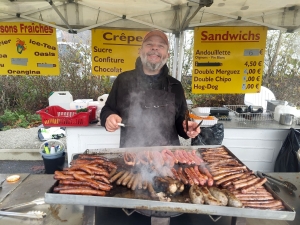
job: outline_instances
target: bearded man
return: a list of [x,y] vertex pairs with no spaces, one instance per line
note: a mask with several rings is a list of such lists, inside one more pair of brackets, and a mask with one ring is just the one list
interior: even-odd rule
[[114,82],[112,89],[100,115],[101,125],[105,127],[107,131],[113,132],[120,128],[120,123],[125,124],[125,127],[121,127],[120,147],[164,146],[180,146],[179,137],[180,136],[186,139],[190,138],[194,138],[200,133],[200,129],[194,121],[188,121],[188,130],[186,130],[185,115],[187,109],[187,105],[182,85],[178,80],[169,75],[169,70],[166,64],[169,57],[169,42],[165,33],[159,30],[153,30],[146,34],[143,40],[136,63],[134,70],[124,72],[119,75]]

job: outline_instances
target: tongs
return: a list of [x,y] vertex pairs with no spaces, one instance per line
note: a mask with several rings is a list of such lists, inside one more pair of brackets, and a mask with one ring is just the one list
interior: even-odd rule
[[261,172],[262,176],[263,176],[271,179],[275,181],[285,187],[292,191],[296,191],[297,189],[297,187],[295,185],[290,182],[286,181],[282,181],[269,175],[262,173]]
[[4,180],[0,182],[0,190],[2,187],[2,185],[6,179],[4,179]]
[[[187,132],[189,130],[188,126],[188,122],[190,119],[189,110],[186,110],[185,116],[185,120],[186,130]],[[202,119],[194,129],[195,130],[202,124],[203,120]]]
[[185,117],[186,133],[188,130],[189,132],[188,124],[189,119],[190,121],[189,110],[186,110]]
[[16,212],[0,211],[0,216],[17,216],[22,217],[35,218],[40,219],[45,217],[46,215],[47,214],[41,211],[30,211],[26,213]]
[[[267,179],[267,182],[266,183],[274,192],[279,193],[280,192],[280,188],[274,183]],[[257,175],[262,178],[264,178],[264,175],[263,177],[262,172],[257,171]]]
[[0,209],[0,211],[4,211],[13,209],[18,208],[31,206],[45,204],[44,198],[38,198],[34,200],[29,202],[19,204],[10,206],[3,208]]

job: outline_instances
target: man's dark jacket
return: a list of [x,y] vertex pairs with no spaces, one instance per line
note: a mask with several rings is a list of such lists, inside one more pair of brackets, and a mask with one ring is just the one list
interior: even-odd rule
[[[126,122],[129,114],[134,112],[129,112],[129,107],[130,103],[134,97],[134,94],[139,90],[153,89],[169,91],[175,95],[175,102],[176,114],[174,120],[175,125],[177,134],[183,138],[188,139],[188,137],[184,131],[182,123],[183,123],[185,113],[187,109],[186,99],[185,99],[183,87],[179,81],[168,74],[169,72],[167,65],[164,65],[161,71],[160,75],[154,76],[145,75],[142,68],[142,63],[139,57],[136,62],[136,68],[133,70],[124,72],[119,75],[115,80],[111,91],[105,105],[102,109],[100,115],[101,125],[105,127],[106,118],[112,114],[118,114],[122,118],[122,122]],[[121,141],[122,139],[122,130],[121,132]]]

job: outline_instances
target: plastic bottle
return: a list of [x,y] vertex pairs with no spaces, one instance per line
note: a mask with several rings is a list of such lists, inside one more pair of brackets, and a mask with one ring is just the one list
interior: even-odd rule
[[48,148],[48,143],[45,143],[44,146],[44,150],[46,154],[50,154],[49,147]]
[[55,154],[55,147],[53,145],[50,150],[50,154]]

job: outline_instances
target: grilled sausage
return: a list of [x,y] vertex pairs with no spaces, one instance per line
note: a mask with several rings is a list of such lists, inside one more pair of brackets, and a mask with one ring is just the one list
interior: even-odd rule
[[76,185],[61,185],[54,187],[53,191],[57,193],[59,193],[60,190],[73,189],[87,189],[92,190],[92,188],[88,186]]
[[81,159],[91,159],[89,160],[93,159],[91,160],[97,159],[101,159],[107,161],[109,160],[106,158],[106,157],[94,154],[79,154],[78,158]]
[[241,192],[243,193],[247,193],[247,192],[257,188],[257,187],[261,186],[265,183],[267,182],[267,178],[262,178],[252,186],[251,185],[246,187],[242,188]]
[[98,182],[91,179],[86,178],[83,176],[79,174],[74,173],[73,175],[75,179],[81,181],[85,181],[93,185],[93,188],[98,187],[95,189],[101,189],[99,190],[107,191],[111,190],[112,186],[102,182],[98,181]]
[[189,183],[187,178],[185,176],[183,172],[181,167],[179,167],[178,172],[178,174],[181,180],[185,185]]
[[217,181],[218,180],[220,180],[225,177],[231,175],[236,174],[243,173],[243,170],[236,170],[238,171],[227,172],[217,175],[215,175],[214,174],[213,179]]
[[114,170],[113,168],[109,174],[108,178],[110,178],[116,174],[117,171],[116,167]]
[[181,179],[177,172],[174,168],[171,168],[171,170],[176,179],[181,180]]
[[91,165],[86,165],[84,166],[92,170],[97,171],[102,171],[100,172],[105,171],[106,171],[106,169]]
[[87,182],[75,180],[60,180],[59,183],[59,185],[68,185],[83,186],[89,186],[91,185]]
[[223,183],[228,181],[239,177],[243,175],[242,173],[237,173],[239,174],[235,174],[227,176],[215,182],[216,185],[221,185]]
[[214,182],[213,178],[209,171],[208,170],[205,166],[200,166],[198,167],[202,174],[205,174],[208,178],[208,182],[207,180],[208,186],[212,186]]
[[124,186],[126,186],[130,180],[133,175],[133,173],[131,172],[127,175],[129,176],[127,176],[122,180],[121,184]]
[[67,175],[61,174],[63,175],[54,175],[53,179],[54,178],[56,180],[66,180],[64,179],[70,180],[74,180],[74,179],[73,175]]
[[197,175],[197,173],[194,169],[194,167],[191,167],[189,168],[195,178],[198,180],[200,185],[204,185],[206,182],[206,181],[201,175],[200,173],[200,177],[198,173]]
[[[195,184],[194,181],[193,177],[191,173],[188,168],[184,168],[184,171],[188,178],[188,181],[190,185],[194,185]],[[198,180],[197,183],[199,184]]]
[[128,183],[127,184],[127,188],[131,188],[132,185],[135,178],[136,174],[133,174],[130,179]]
[[183,157],[185,157],[186,161],[187,159],[187,164],[190,165],[195,163],[193,159],[191,159],[185,150],[181,150]]
[[271,202],[267,203],[261,202],[253,203],[249,203],[245,202],[243,203],[245,207],[258,208],[264,209],[276,207],[278,206],[282,206],[282,202],[279,200],[274,200]]
[[234,188],[237,189],[239,189],[253,184],[257,182],[260,178],[254,178],[252,179],[241,183],[235,184],[234,183]]
[[136,174],[131,187],[131,190],[135,190],[138,185],[140,177],[140,174]]
[[109,182],[112,183],[114,182],[125,173],[125,171],[121,171],[119,172],[113,176],[113,177],[109,179]]
[[178,159],[177,159],[172,151],[168,149],[166,149],[166,153],[173,158],[174,162],[174,163],[178,163]]
[[[71,175],[75,173],[80,174],[88,174],[86,172],[82,171],[77,171],[67,170],[69,171],[65,170],[67,171],[63,170],[65,171],[58,171],[64,174],[65,175]],[[55,172],[57,172],[56,170]]]
[[121,185],[122,181],[131,173],[128,171],[126,171],[116,182],[117,185]]
[[105,196],[106,194],[106,192],[104,191],[95,190],[81,189],[66,189],[64,190],[60,190],[59,193],[62,194],[67,194],[84,195],[88,195]]
[[186,163],[190,165],[191,164],[187,158],[186,159],[183,153],[183,150],[175,150],[178,151],[178,154],[180,158],[181,158],[183,163]]
[[143,181],[142,183],[142,187],[144,190],[147,189],[148,185],[148,182],[147,181]]
[[147,187],[151,197],[156,199],[157,197],[157,195],[151,183],[152,182],[148,182]]
[[176,150],[174,154],[178,161],[178,162],[183,164],[186,163],[184,159],[180,156],[179,151],[180,150]]
[[82,171],[83,171],[87,173],[88,174],[92,175],[93,174],[92,170],[91,170],[83,165],[80,166],[78,165],[74,166],[72,166],[68,169],[71,171],[79,171],[77,170]]
[[255,178],[257,178],[253,175],[249,175],[249,176],[243,179],[240,179],[236,181],[231,182],[235,185],[249,181]]

